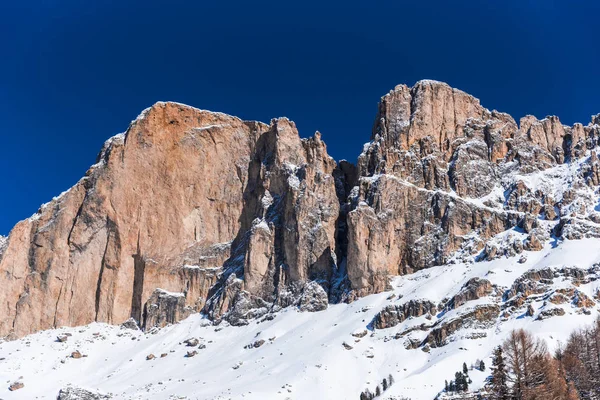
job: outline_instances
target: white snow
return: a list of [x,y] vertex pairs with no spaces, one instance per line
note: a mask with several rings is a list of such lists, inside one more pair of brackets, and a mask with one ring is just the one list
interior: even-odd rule
[[185,294],[180,292],[172,292],[161,288],[157,288],[156,291],[160,292],[160,296],[177,297],[185,297]]
[[[600,261],[600,239],[559,242],[554,249],[550,244],[540,252],[526,252],[527,262],[519,265],[517,257],[486,262],[448,265],[428,269],[393,279],[393,292],[404,297],[387,300],[390,292],[368,296],[353,303],[332,305],[325,311],[317,313],[302,313],[293,308],[282,310],[273,321],[253,322],[244,327],[212,326],[200,315],[194,315],[176,325],[167,327],[150,334],[97,323],[78,328],[64,328],[36,333],[19,340],[0,344],[0,381],[5,383],[0,389],[2,399],[55,399],[59,389],[69,384],[113,394],[116,399],[356,399],[365,388],[372,389],[391,372],[396,382],[381,398],[405,396],[414,400],[433,399],[464,362],[469,365],[482,358],[489,367],[491,352],[512,329],[523,327],[542,337],[553,348],[577,327],[590,323],[597,314],[595,309],[590,316],[576,313],[571,305],[564,306],[567,315],[540,321],[514,314],[506,321],[497,320],[491,328],[464,329],[454,334],[447,345],[427,352],[417,349],[405,350],[404,339],[395,340],[390,338],[408,328],[438,318],[453,318],[460,310],[453,310],[428,321],[423,317],[409,319],[394,328],[371,331],[361,339],[353,337],[352,333],[364,331],[376,313],[388,304],[402,304],[411,299],[426,299],[436,302],[452,297],[471,277],[483,277],[506,289],[527,270],[565,266],[587,268]],[[180,343],[191,337],[198,337],[207,346],[192,358],[183,357],[190,348]],[[488,373],[475,370],[470,372],[474,390],[482,385]],[[577,288],[591,297],[600,286],[600,282],[593,281]],[[494,302],[493,298],[483,298],[461,306],[463,312],[476,305]],[[9,393],[7,382],[23,381],[25,388]],[[65,343],[55,342],[56,336],[68,332],[72,334]],[[261,347],[249,349],[243,347],[261,339],[266,341]],[[75,349],[88,356],[80,359],[67,358]],[[416,331],[406,336],[422,339],[426,333]],[[469,336],[483,332],[488,336],[474,340]],[[541,300],[532,305],[538,311],[544,307]],[[151,353],[158,357],[148,362],[145,357]],[[343,342],[350,344],[354,349],[345,350]]]
[[261,203],[262,205],[265,210],[269,208],[273,203],[274,200],[269,190],[265,190],[265,193],[261,200]]

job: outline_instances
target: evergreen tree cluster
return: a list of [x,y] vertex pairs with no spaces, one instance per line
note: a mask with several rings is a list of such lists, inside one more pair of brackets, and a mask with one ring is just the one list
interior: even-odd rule
[[462,371],[457,371],[455,374],[454,380],[449,381],[445,381],[445,392],[467,392],[469,384],[472,382],[468,374],[468,368],[466,363],[463,362]]
[[387,377],[383,379],[380,385],[377,385],[374,392],[371,392],[368,388],[360,394],[360,400],[372,400],[378,397],[390,387],[394,384],[394,379],[391,373]]

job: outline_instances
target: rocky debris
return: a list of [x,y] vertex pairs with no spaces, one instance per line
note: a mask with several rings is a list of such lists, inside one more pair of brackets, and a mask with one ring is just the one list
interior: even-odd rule
[[355,332],[350,335],[357,338],[362,338],[368,334],[368,332],[367,330],[363,330],[359,332]]
[[[600,163],[596,154],[600,129],[595,118],[589,125],[564,126],[557,117],[523,117],[518,125],[510,115],[485,109],[476,98],[440,82],[424,80],[411,87],[401,84],[381,99],[370,141],[363,149],[356,166],[346,162],[336,163],[329,155],[319,133],[302,140],[294,123],[283,117],[264,124],[174,103],[156,103],[131,123],[126,133],[107,140],[95,163],[75,186],[42,207],[34,216],[16,225],[8,238],[0,238],[0,337],[16,338],[43,329],[96,322],[136,324],[146,330],[174,323],[194,312],[204,311],[213,321],[245,326],[252,318],[264,318],[282,307],[295,306],[304,311],[323,311],[329,302],[347,301],[389,289],[389,277],[453,261],[490,259],[541,249],[551,236],[566,238],[600,237],[596,193],[600,180]],[[555,174],[562,174],[566,185],[548,191]],[[577,163],[578,168],[561,168],[564,163]],[[558,221],[553,229],[540,221]],[[478,293],[465,293],[458,303]],[[525,178],[532,173],[542,174],[536,179]]]
[[561,308],[552,308],[550,309],[541,311],[538,316],[537,320],[542,320],[550,318],[556,316],[561,316],[565,315],[565,310]]
[[244,348],[247,349],[258,348],[262,346],[265,342],[265,340],[261,339],[245,346]]
[[573,303],[576,307],[581,308],[591,308],[595,306],[595,302],[584,293],[578,290],[576,290],[574,294],[573,301]]
[[95,392],[72,386],[69,386],[60,390],[58,395],[57,400],[107,400],[112,398],[112,396],[106,394],[102,394]]
[[303,291],[299,301],[299,309],[302,311],[315,312],[325,310],[327,307],[329,302],[327,293],[324,290],[317,282],[311,281],[306,284]]
[[411,300],[401,305],[389,305],[376,314],[372,322],[373,327],[376,329],[384,329],[396,326],[408,318],[413,317],[418,317],[430,313],[435,314],[436,310],[435,304],[428,300]]
[[11,384],[8,389],[10,391],[15,391],[23,388],[24,386],[25,385],[21,382],[15,382]]
[[468,328],[486,328],[497,319],[500,313],[500,308],[496,305],[480,305],[449,321],[442,320],[435,324],[433,328],[426,338],[423,343],[427,344],[431,347],[440,347],[445,345],[450,335],[461,329]]
[[157,357],[153,354],[150,354],[146,356],[146,360],[152,360],[156,358]]
[[416,349],[420,347],[421,345],[421,341],[417,339],[412,338],[408,338],[408,339],[404,341],[404,347],[408,350],[412,349]]
[[551,267],[539,270],[532,270],[525,273],[514,282],[511,287],[504,295],[504,299],[508,300],[512,299],[509,304],[517,307],[521,306],[526,298],[532,295],[545,293],[549,288],[548,284],[552,284],[555,277],[555,271]]
[[353,348],[354,347],[345,342],[343,342],[342,345],[346,350],[352,350]]
[[139,330],[139,327],[135,319],[131,318],[128,319],[119,326],[123,329],[135,330]]
[[199,342],[199,339],[198,339],[194,337],[188,339],[183,342],[184,343],[189,347],[193,347],[198,346]]
[[481,278],[476,277],[469,280],[453,298],[449,301],[448,306],[449,308],[454,309],[459,307],[469,301],[478,299],[491,294],[493,290],[492,284],[488,280]]
[[569,302],[569,298],[563,294],[561,293],[555,293],[551,295],[548,300],[550,303],[557,304],[563,304]]
[[68,340],[68,336],[66,335],[60,335],[59,337],[58,335],[56,341],[59,342],[63,343],[67,341]]
[[534,316],[535,312],[535,311],[532,305],[530,303],[527,308],[526,315],[526,316],[530,317]]
[[[577,286],[598,279],[598,267],[595,266],[587,270],[576,268],[567,267],[561,268],[546,268],[538,270],[531,270],[526,272],[513,283],[510,289],[504,293],[505,307],[513,307],[518,308],[522,306],[531,299],[538,298],[543,295],[545,300],[545,304],[550,303],[555,305],[570,303],[575,307],[580,308],[593,308],[596,304],[590,297],[576,288]],[[558,279],[569,280],[573,286],[552,290],[551,285]],[[541,315],[542,319],[546,316]]]
[[164,358],[168,356],[168,353],[161,353],[160,358]]
[[77,351],[72,352],[70,356],[71,358],[75,359],[79,359],[83,357],[84,356],[79,350],[75,350]]
[[239,361],[241,362],[236,363],[232,368],[235,370],[239,369],[243,364],[243,362]]
[[186,353],[186,357],[189,358],[196,356],[198,353],[198,352],[194,350],[195,351],[189,351]]

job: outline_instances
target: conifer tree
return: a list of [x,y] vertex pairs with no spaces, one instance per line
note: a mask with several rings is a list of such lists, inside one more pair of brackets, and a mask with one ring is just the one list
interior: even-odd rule
[[460,372],[456,372],[455,377],[455,383],[456,391],[459,392],[466,392],[468,389],[468,383],[467,378],[463,373],[459,371]]
[[503,354],[502,346],[499,346],[494,350],[491,371],[491,378],[489,384],[490,397],[494,400],[510,400],[509,392],[507,370]]

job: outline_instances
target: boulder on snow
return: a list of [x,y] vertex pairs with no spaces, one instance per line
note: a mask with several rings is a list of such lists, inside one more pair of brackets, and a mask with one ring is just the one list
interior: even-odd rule
[[314,312],[321,311],[327,309],[329,300],[327,294],[323,288],[318,283],[314,281],[310,281],[304,286],[299,302],[299,309],[302,311]]
[[139,330],[139,328],[137,322],[134,318],[129,318],[127,321],[123,322],[120,326],[122,329]]
[[70,356],[70,357],[74,359],[78,359],[83,357],[83,355],[80,351],[76,350],[77,351],[72,352]]
[[15,391],[20,389],[24,387],[24,384],[21,382],[15,382],[11,384],[8,389],[10,390],[8,391]]
[[66,335],[60,335],[59,337],[58,335],[56,341],[62,343],[67,341],[68,340],[68,336]]
[[194,347],[198,345],[199,344],[199,340],[197,338],[193,337],[184,341],[185,344],[189,347]]

